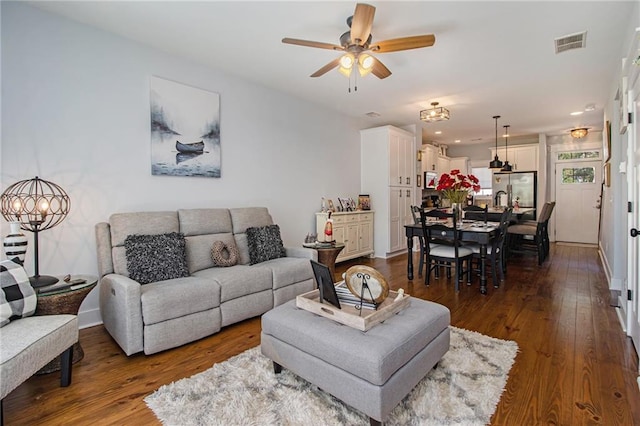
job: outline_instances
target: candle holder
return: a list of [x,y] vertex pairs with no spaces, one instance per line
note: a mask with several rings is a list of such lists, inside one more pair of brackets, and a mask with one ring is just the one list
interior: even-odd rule
[[31,285],[35,288],[57,283],[58,279],[52,276],[40,275],[39,270],[39,249],[38,238],[39,232],[52,228],[65,219],[70,210],[70,198],[62,188],[56,184],[37,177],[17,182],[7,188],[0,197],[0,212],[7,222],[18,222],[22,230],[34,232],[34,274],[30,279]]

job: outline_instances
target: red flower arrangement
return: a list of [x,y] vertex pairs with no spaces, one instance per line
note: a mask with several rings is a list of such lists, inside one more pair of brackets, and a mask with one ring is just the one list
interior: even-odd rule
[[[466,199],[470,191],[477,192],[481,189],[478,179],[473,174],[465,175],[461,173],[459,169],[453,169],[449,174],[445,173],[441,175],[436,188],[437,190],[442,192],[445,198],[447,198],[453,203],[463,203]],[[435,185],[434,179],[433,178],[429,184],[431,186]]]

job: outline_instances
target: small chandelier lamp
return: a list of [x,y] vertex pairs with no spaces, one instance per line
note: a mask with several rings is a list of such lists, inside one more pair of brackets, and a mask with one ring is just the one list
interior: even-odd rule
[[44,276],[39,274],[38,232],[54,227],[65,219],[70,210],[70,198],[62,188],[56,184],[37,177],[17,182],[7,188],[0,196],[0,211],[3,217],[9,222],[19,222],[21,229],[34,232],[34,242],[35,274],[30,279],[31,285],[35,288],[57,283],[58,279],[52,276]]
[[505,161],[503,166],[501,170],[503,172],[509,173],[513,172],[512,167],[509,163],[508,158],[508,129],[511,125],[504,125],[505,133],[504,135],[505,139]]
[[585,137],[588,133],[588,128],[587,128],[581,127],[583,128],[575,128],[570,131],[571,136],[576,139],[579,139]]
[[450,116],[449,110],[443,107],[438,107],[439,103],[437,102],[431,102],[432,108],[420,111],[420,120],[427,122],[434,122],[446,120],[449,120]]
[[496,140],[495,147],[496,151],[495,153],[494,160],[489,163],[489,168],[497,171],[501,170],[503,166],[503,162],[499,159],[498,154],[498,119],[501,117],[498,115],[492,117],[495,121],[495,136]]

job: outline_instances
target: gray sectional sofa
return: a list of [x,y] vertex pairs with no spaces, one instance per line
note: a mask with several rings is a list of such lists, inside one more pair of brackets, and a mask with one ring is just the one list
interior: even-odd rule
[[[309,259],[317,260],[317,252],[304,248],[284,248],[286,256],[251,265],[246,232],[247,228],[273,225],[273,219],[265,207],[229,209],[190,209],[162,212],[117,213],[111,216],[108,223],[100,223],[95,226],[100,284],[100,307],[104,326],[127,355],[143,351],[147,355],[182,345],[218,332],[223,327],[261,314],[314,288],[313,274]],[[157,235],[181,232],[184,236],[188,276],[142,284],[129,277],[125,241],[129,235]],[[226,267],[214,266],[210,249],[217,240],[237,245],[239,256],[237,265]]]

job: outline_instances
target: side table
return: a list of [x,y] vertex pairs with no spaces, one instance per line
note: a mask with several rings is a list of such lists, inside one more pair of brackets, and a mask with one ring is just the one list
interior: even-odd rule
[[318,253],[318,262],[327,266],[331,272],[331,276],[335,279],[335,261],[340,252],[345,248],[345,244],[341,243],[337,243],[329,247],[320,247],[322,246],[313,247]]
[[[38,289],[41,293],[37,293],[37,304],[35,315],[46,315],[69,314],[77,315],[80,305],[89,292],[96,286],[98,279],[96,276],[86,275],[73,275],[70,279],[82,279],[86,281],[85,283],[74,285],[69,288],[63,289],[55,289],[55,286],[59,286],[64,283],[61,276],[60,281],[52,286],[53,289],[42,288]],[[45,374],[60,370],[61,366],[61,358],[57,357],[41,369],[37,374]],[[78,340],[73,346],[73,354],[72,363],[76,363],[84,357],[83,350]]]

